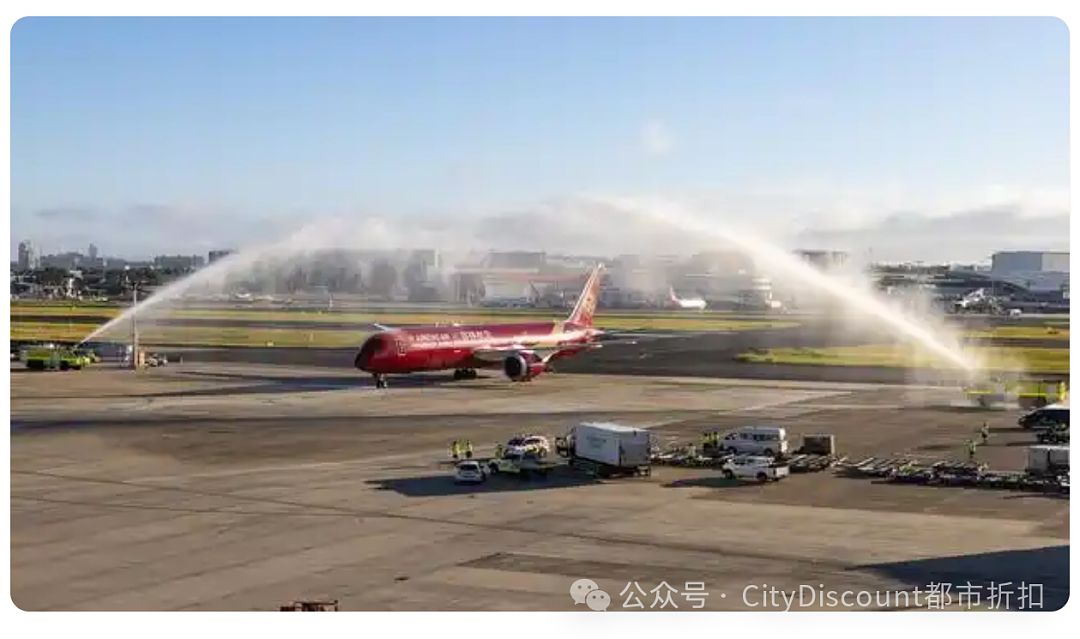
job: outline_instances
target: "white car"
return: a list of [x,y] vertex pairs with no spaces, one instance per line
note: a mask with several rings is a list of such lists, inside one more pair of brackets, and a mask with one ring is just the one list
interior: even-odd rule
[[724,477],[728,479],[752,479],[760,482],[777,481],[790,475],[790,469],[786,464],[777,462],[768,457],[744,456],[734,458],[728,461],[721,467]]
[[519,455],[523,455],[529,452],[533,452],[540,457],[545,457],[550,453],[551,449],[550,443],[546,437],[538,435],[522,435],[511,439],[507,443],[506,452]]
[[487,474],[484,468],[479,462],[471,460],[466,460],[458,463],[456,468],[455,479],[456,483],[483,483],[487,478]]

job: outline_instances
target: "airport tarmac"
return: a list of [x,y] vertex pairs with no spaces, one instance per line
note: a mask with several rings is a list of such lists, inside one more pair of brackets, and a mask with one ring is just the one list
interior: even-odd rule
[[[776,364],[745,363],[735,359],[738,355],[757,349],[822,346],[827,338],[801,329],[789,330],[733,332],[675,333],[638,336],[623,343],[607,344],[602,348],[554,362],[559,373],[595,375],[652,376],[755,379],[763,381],[780,380],[825,381],[835,383],[917,384],[931,382],[961,383],[965,376],[958,370]],[[267,364],[326,368],[347,375],[355,374],[353,364],[359,345],[353,348],[218,348],[159,349],[164,352],[182,356],[185,361],[226,364]],[[1060,375],[1040,375],[1044,379],[1056,381],[1069,377]],[[1054,346],[1067,349],[1070,342],[1060,339]]]
[[794,435],[835,432],[841,451],[854,457],[908,452],[933,457],[956,457],[985,420],[995,432],[980,456],[997,468],[1019,468],[1030,436],[1015,428],[1016,411],[970,409],[953,389],[820,382],[555,375],[516,385],[495,376],[457,383],[433,374],[378,392],[350,371],[291,366],[187,362],[178,366],[135,372],[103,369],[65,374],[12,374],[11,585],[13,602],[25,610],[267,610],[297,599],[339,599],[343,610],[575,610],[569,586],[589,578],[610,595],[612,611],[640,601],[655,610],[661,582],[674,588],[670,602],[687,610],[686,582],[705,582],[704,610],[783,609],[783,597],[764,602],[760,586],[795,593],[792,609],[823,609],[807,591],[861,591],[896,595],[884,607],[912,606],[931,584],[950,583],[954,604],[965,581],[980,587],[984,604],[990,583],[1040,584],[1045,610],[1061,607],[1068,597],[1068,499],[1014,493],[886,485],[822,474],[793,477],[778,484],[732,487],[717,481],[715,471],[659,468],[648,478],[596,482],[561,474],[542,482],[494,481],[479,487],[456,486],[445,462],[449,440],[468,437],[481,453],[515,433],[532,430],[557,435],[582,419],[610,419],[652,428],[661,441],[692,440],[705,428],[764,423],[786,426]]

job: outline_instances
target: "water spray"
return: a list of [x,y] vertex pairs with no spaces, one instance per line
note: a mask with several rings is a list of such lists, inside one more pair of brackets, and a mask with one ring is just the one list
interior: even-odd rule
[[795,256],[772,244],[746,233],[705,221],[693,216],[671,204],[666,203],[645,205],[616,200],[604,202],[632,214],[650,218],[693,234],[708,236],[731,243],[774,270],[826,294],[854,309],[881,320],[897,334],[923,347],[959,367],[970,377],[979,372],[979,363],[958,347],[952,347],[927,327],[877,299],[869,292],[860,291],[803,262]]
[[82,342],[93,340],[129,320],[174,301],[196,287],[224,286],[230,278],[256,269],[265,262],[288,264],[315,252],[333,248],[391,250],[438,247],[443,251],[474,249],[477,244],[525,250],[545,245],[588,254],[611,252],[615,254],[645,248],[645,252],[671,248],[684,253],[692,244],[705,250],[721,241],[735,246],[775,273],[840,302],[843,306],[874,318],[892,334],[959,368],[970,379],[975,378],[981,367],[946,331],[932,329],[925,321],[917,320],[870,292],[819,270],[789,252],[750,233],[706,220],[667,202],[653,204],[591,196],[521,213],[469,219],[455,219],[455,225],[406,217],[392,223],[385,219],[367,218],[345,225],[342,220],[314,221],[282,240],[240,250],[193,274],[169,284],[88,335]]

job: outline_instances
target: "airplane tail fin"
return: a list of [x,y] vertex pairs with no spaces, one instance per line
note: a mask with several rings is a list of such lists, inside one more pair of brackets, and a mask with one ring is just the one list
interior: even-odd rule
[[575,306],[565,322],[578,327],[592,327],[594,316],[598,303],[603,270],[603,264],[598,264],[591,273]]
[[678,303],[680,300],[676,295],[675,291],[673,287],[669,287],[669,300],[673,303]]

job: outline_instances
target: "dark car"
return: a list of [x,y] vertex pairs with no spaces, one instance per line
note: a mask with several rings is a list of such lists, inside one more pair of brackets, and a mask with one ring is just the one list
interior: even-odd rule
[[1037,409],[1026,414],[1019,418],[1018,425],[1025,429],[1054,428],[1063,427],[1068,428],[1069,424],[1069,407],[1058,404],[1054,404]]

